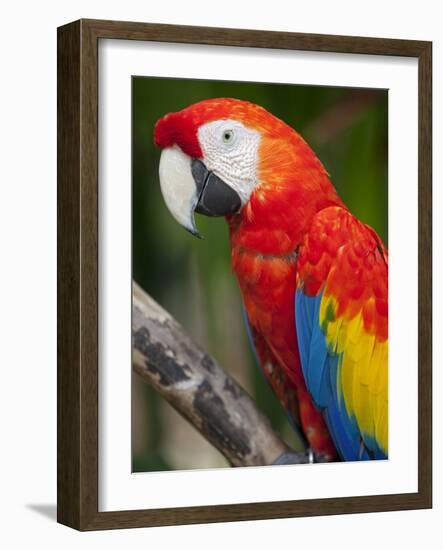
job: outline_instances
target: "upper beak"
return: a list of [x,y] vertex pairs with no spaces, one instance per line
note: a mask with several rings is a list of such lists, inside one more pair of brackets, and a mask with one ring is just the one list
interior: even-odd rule
[[241,207],[241,200],[237,192],[228,185],[214,173],[208,170],[203,162],[197,159],[192,159],[176,146],[164,148],[161,155],[159,168],[160,184],[163,196],[167,206],[174,218],[186,229],[194,235],[200,237],[194,218],[194,211],[209,216],[225,216],[239,211]]

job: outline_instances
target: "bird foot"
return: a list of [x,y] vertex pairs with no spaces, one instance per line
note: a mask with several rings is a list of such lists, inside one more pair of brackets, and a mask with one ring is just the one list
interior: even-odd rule
[[304,452],[287,451],[281,454],[271,465],[279,465],[302,464],[314,463],[314,454],[311,448]]

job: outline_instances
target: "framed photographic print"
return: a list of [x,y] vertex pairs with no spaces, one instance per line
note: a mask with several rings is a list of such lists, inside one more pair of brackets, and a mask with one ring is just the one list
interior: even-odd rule
[[431,42],[315,35],[88,20],[81,20],[58,28],[58,521],[85,530],[428,508],[432,506],[431,327]]

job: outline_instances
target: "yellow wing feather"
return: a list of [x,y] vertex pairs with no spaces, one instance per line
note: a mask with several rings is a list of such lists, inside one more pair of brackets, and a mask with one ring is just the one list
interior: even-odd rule
[[362,311],[358,313],[353,317],[348,319],[345,315],[338,317],[327,315],[327,311],[338,311],[338,305],[334,297],[325,293],[320,306],[320,320],[325,330],[325,336],[329,349],[342,355],[339,371],[338,388],[342,395],[348,415],[356,420],[359,429],[364,439],[369,438],[376,440],[381,449],[387,454],[388,446],[388,340],[381,341],[377,339],[376,335],[365,330]]

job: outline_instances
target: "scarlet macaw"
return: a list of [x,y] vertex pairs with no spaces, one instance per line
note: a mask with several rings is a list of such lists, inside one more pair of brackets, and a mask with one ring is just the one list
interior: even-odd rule
[[245,101],[222,98],[206,100],[165,116],[156,123],[154,143],[162,149],[159,168],[161,189],[167,206],[178,222],[194,235],[199,235],[194,220],[194,211],[209,216],[225,216],[229,227],[233,268],[241,289],[248,326],[263,371],[289,415],[299,424],[311,449],[328,460],[363,460],[388,458],[388,382],[387,365],[388,343],[388,253],[375,231],[352,215],[341,200],[317,156],[296,131],[261,107]]

